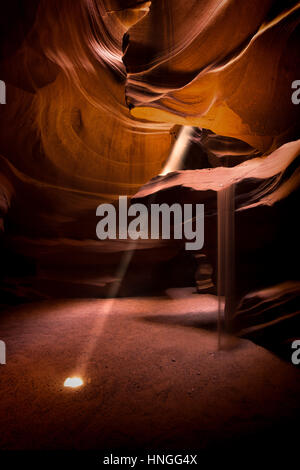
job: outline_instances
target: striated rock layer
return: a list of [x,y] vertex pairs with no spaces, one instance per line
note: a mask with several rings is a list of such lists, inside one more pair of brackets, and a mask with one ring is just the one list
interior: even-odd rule
[[282,2],[267,0],[243,0],[222,2],[218,0],[164,0],[153,0],[148,15],[130,29],[128,46],[124,58],[127,71],[127,98],[136,107],[131,113],[137,117],[207,128],[219,134],[242,139],[265,153],[299,136],[299,108],[291,103],[292,82],[299,77],[298,49],[300,30],[300,2],[293,0]]
[[[96,208],[101,202],[115,202],[119,195],[133,195],[140,186],[158,173],[168,156],[174,140],[173,123],[151,123],[139,120],[130,115],[125,99],[125,70],[122,60],[123,36],[129,27],[148,12],[148,3],[85,0],[76,3],[70,0],[48,1],[11,1],[1,29],[3,39],[0,58],[1,79],[5,80],[7,89],[7,105],[0,108],[0,222],[5,234],[2,245],[3,261],[1,268],[7,290],[22,298],[49,295],[104,295],[116,274],[120,260],[128,248],[129,243],[106,245],[96,241]],[[173,250],[157,248],[162,260],[169,257]],[[51,265],[51,274],[43,274],[46,280],[39,280],[47,265]],[[90,280],[87,289],[85,280],[78,286],[90,270]],[[141,248],[152,253],[153,243]],[[23,279],[24,274],[38,277],[38,286],[34,277]],[[65,269],[66,285],[60,280]],[[117,255],[107,261],[112,250]],[[147,276],[144,283],[151,283]],[[152,254],[153,264],[157,257]]]

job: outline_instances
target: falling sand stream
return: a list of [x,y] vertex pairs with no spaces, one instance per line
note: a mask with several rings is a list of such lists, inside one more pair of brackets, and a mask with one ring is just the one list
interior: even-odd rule
[[[235,310],[235,183],[221,189],[217,193],[217,207],[218,255],[217,278],[218,308],[218,348],[222,348],[222,328],[226,333],[230,333],[231,319]],[[167,162],[160,175],[165,175],[172,171],[181,170],[184,158],[188,150],[194,128],[190,126],[183,126],[174,145]]]
[[[218,244],[218,272],[217,281],[218,303],[218,349],[222,347],[221,341],[223,324],[226,332],[230,332],[231,323],[231,319],[235,309],[235,185],[234,183],[218,191],[217,196]],[[224,297],[225,302],[222,301]]]

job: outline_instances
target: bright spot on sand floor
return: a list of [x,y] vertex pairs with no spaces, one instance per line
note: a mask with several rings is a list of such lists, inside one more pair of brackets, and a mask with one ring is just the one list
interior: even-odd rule
[[71,377],[73,378],[68,377],[65,381],[64,383],[64,387],[75,388],[77,388],[83,385],[83,380],[79,377]]

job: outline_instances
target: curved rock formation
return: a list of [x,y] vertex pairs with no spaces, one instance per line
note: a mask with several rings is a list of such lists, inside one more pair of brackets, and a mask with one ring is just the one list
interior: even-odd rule
[[136,108],[131,112],[136,117],[203,127],[222,135],[231,136],[245,141],[265,153],[299,136],[299,108],[291,103],[291,84],[298,76],[299,69],[298,54],[300,10],[300,3],[292,0],[284,3],[268,0],[246,0],[221,2],[217,0],[202,1],[168,0],[163,2],[153,0],[149,14],[129,30],[130,39],[124,59],[128,73],[127,86],[127,98]]
[[[69,0],[41,1],[15,2],[16,16],[10,15],[7,35],[3,34],[4,42],[1,60],[1,77],[7,84],[7,105],[1,108],[0,123],[1,191],[8,195],[3,200],[3,213],[10,208],[6,221],[7,236],[5,243],[8,261],[3,271],[11,273],[12,252],[16,254],[14,279],[26,271],[41,272],[45,257],[51,258],[59,271],[63,264],[70,264],[68,270],[79,279],[83,270],[82,259],[86,269],[90,262],[93,284],[97,265],[100,278],[102,276],[101,265],[107,248],[96,241],[96,208],[102,202],[113,202],[122,194],[133,195],[140,186],[158,173],[167,158],[174,139],[172,123],[148,123],[132,117],[125,101],[125,70],[122,61],[123,37],[129,27],[148,12],[148,2],[113,2],[90,0],[75,2]],[[23,10],[27,13],[14,48],[6,47],[14,33]],[[113,261],[104,277],[110,280],[118,265],[117,261]],[[127,251],[127,242],[113,249],[122,259],[122,253]],[[76,295],[79,289],[76,285],[69,289],[69,295]],[[59,283],[57,279],[55,289],[45,291],[50,295],[55,295]],[[65,256],[62,261],[61,250],[62,246]],[[24,281],[29,286],[32,279]],[[95,294],[97,288],[88,290]],[[28,289],[33,294],[36,288]],[[104,294],[99,287],[99,295]]]

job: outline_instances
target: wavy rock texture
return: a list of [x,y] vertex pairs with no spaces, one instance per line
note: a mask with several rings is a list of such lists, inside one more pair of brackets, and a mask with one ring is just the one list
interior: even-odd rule
[[236,331],[238,331],[240,336],[254,340],[257,344],[262,344],[282,355],[288,360],[290,360],[292,342],[299,339],[300,322],[299,317],[300,284],[299,281],[289,281],[277,285],[250,293],[243,298],[233,319],[233,324]]
[[[124,89],[124,67],[122,63],[122,39],[126,29],[117,14],[107,13],[101,2],[64,2],[41,2],[35,21],[21,48],[11,60],[18,64],[21,55],[25,62],[21,62],[22,70],[26,69],[25,56],[30,66],[32,93],[28,93],[27,77],[15,76],[15,69],[6,70],[3,62],[4,78],[8,84],[8,104],[2,116],[1,125],[2,154],[19,170],[31,177],[59,186],[90,192],[101,193],[105,200],[114,199],[118,194],[133,194],[140,185],[156,174],[167,157],[173,139],[170,134],[171,124],[144,123],[131,117],[125,104]],[[42,63],[34,62],[38,53],[45,59]],[[48,71],[47,77],[42,80],[41,76]],[[16,142],[16,133],[21,128]]]
[[219,134],[242,139],[265,153],[299,136],[299,108],[291,103],[291,84],[299,74],[298,48],[299,40],[300,3],[296,1],[280,2],[268,0],[243,0],[222,2],[218,0],[196,0],[188,2],[184,0],[152,0],[149,14],[129,30],[130,38],[124,59],[128,73],[127,86],[128,100],[136,107],[131,113],[137,117],[197,126],[208,128]]
[[[190,138],[186,146],[187,148],[185,154],[180,158],[180,169],[193,169],[214,168],[220,166],[231,167],[239,164],[243,162],[262,155],[259,151],[243,141],[229,137],[218,135],[209,130],[197,128],[195,126],[190,134]],[[170,167],[176,166],[175,161]],[[179,168],[172,168],[174,170]]]
[[[1,217],[8,212],[6,219],[7,236],[5,240],[8,262],[4,272],[11,271],[12,252],[19,254],[15,264],[22,273],[27,270],[28,261],[22,261],[29,258],[30,271],[41,271],[41,252],[61,269],[64,263],[70,262],[69,275],[78,279],[84,268],[73,268],[77,257],[79,266],[86,253],[85,265],[90,264],[94,283],[96,266],[102,265],[101,258],[107,249],[96,241],[96,207],[103,202],[114,202],[120,194],[133,195],[140,186],[158,173],[167,158],[174,139],[172,123],[144,122],[131,116],[125,101],[125,70],[122,61],[122,48],[123,36],[129,27],[148,12],[148,3],[133,2],[61,1],[11,1],[11,14],[6,17],[1,58],[1,77],[7,84],[7,105],[1,107],[0,125],[1,185]],[[127,250],[127,243],[118,244],[119,258]],[[113,261],[106,278],[111,280],[117,261]],[[57,246],[64,247],[65,259],[61,259],[61,251]],[[58,281],[51,292],[56,296]],[[73,285],[74,296],[79,290]],[[10,46],[14,38],[14,48]]]

